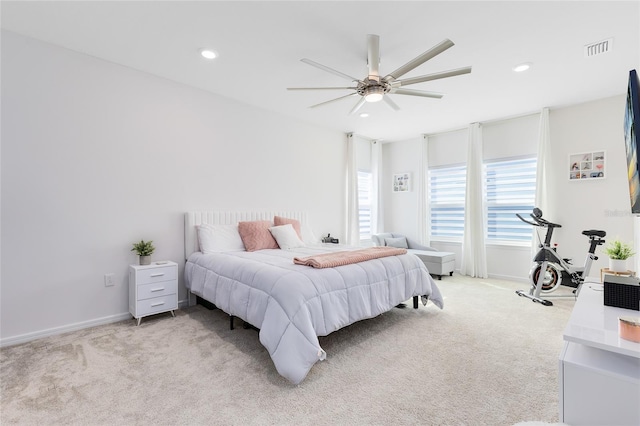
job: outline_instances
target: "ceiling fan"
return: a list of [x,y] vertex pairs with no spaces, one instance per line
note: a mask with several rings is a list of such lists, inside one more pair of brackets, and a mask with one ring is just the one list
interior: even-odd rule
[[362,96],[348,114],[354,114],[367,102],[376,102],[383,100],[393,109],[397,111],[400,107],[387,95],[392,94],[407,95],[431,98],[442,98],[443,95],[439,93],[409,89],[403,87],[428,81],[466,74],[471,72],[471,66],[400,80],[399,78],[425,62],[455,45],[452,41],[447,39],[383,77],[379,73],[380,54],[379,49],[379,35],[367,34],[368,66],[368,75],[361,80],[306,58],[301,59],[302,62],[351,81],[356,84],[355,87],[307,87],[287,88],[287,90],[355,90],[355,92],[311,106],[313,108],[357,95]]

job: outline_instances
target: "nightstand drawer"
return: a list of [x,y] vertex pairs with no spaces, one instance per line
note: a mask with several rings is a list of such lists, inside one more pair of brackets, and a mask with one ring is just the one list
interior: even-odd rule
[[175,280],[177,277],[177,267],[173,266],[168,266],[164,267],[160,267],[143,269],[137,271],[136,281],[137,285],[158,282],[162,281]]
[[141,317],[153,314],[177,309],[177,297],[174,295],[167,295],[165,296],[137,301],[137,316]]
[[138,301],[146,299],[158,297],[177,293],[177,280],[172,280],[170,281],[165,281],[140,285],[138,286],[137,297]]

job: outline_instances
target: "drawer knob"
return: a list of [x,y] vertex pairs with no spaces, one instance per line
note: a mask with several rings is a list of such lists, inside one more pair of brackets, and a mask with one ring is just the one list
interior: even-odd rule
[[164,287],[160,288],[151,289],[150,292],[154,292],[163,291],[164,289]]
[[152,304],[151,303],[151,307],[154,307],[163,305],[166,302],[162,301],[164,302],[160,302]]
[[159,277],[164,275],[164,273],[154,273],[156,274],[152,274],[149,276],[154,277]]

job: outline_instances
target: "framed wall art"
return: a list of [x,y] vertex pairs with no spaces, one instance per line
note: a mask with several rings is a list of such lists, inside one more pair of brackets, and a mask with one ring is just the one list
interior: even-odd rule
[[584,181],[588,180],[601,179],[605,178],[606,174],[605,159],[605,151],[596,151],[587,153],[571,154],[569,157],[569,169],[568,171],[570,180],[579,180]]
[[410,173],[402,173],[398,174],[393,174],[393,192],[407,192],[411,190],[411,177]]

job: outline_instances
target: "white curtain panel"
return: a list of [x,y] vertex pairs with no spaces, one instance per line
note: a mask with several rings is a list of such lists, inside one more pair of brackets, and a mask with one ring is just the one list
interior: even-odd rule
[[356,152],[356,141],[353,134],[347,134],[347,184],[346,193],[347,197],[346,204],[347,207],[346,230],[345,234],[346,238],[346,244],[356,246],[360,244],[359,229],[358,178]]
[[419,161],[417,185],[417,203],[418,207],[417,216],[418,221],[417,226],[418,234],[420,241],[423,245],[430,246],[429,230],[430,216],[428,197],[429,186],[428,177],[428,136],[423,134],[419,144]]
[[465,225],[463,241],[461,266],[460,270],[461,274],[473,277],[488,278],[486,257],[485,238],[485,215],[483,175],[483,165],[482,130],[479,123],[472,123],[469,128],[467,170],[465,212]]
[[[537,157],[536,186],[535,197],[535,206],[548,213],[548,200],[547,183],[549,179],[548,174],[548,169],[551,163],[551,159],[549,117],[549,108],[543,108],[540,115],[539,124],[539,131]],[[537,236],[536,227],[532,227],[532,256],[539,250],[539,244]]]
[[384,231],[383,203],[382,180],[382,143],[379,141],[371,141],[371,153],[372,183],[371,206],[371,230],[372,234],[377,234]]

